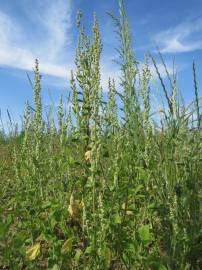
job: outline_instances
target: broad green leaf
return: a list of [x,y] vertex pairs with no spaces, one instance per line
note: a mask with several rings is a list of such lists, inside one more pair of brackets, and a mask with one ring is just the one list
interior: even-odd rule
[[158,270],[167,270],[167,266],[166,268],[163,264],[160,264],[158,268]]
[[138,232],[140,237],[142,241],[149,241],[151,238],[150,230],[149,225],[143,225],[143,226],[139,228]]
[[13,246],[17,249],[21,248],[23,245],[25,241],[26,237],[26,235],[22,233],[18,233],[20,234],[17,234],[13,241]]
[[77,249],[76,252],[75,256],[74,257],[75,261],[78,263],[80,258],[82,254],[82,250],[81,249]]
[[93,248],[90,246],[86,248],[85,253],[86,254],[91,254],[93,252]]
[[54,228],[57,223],[57,221],[53,218],[52,217],[50,223],[52,230]]
[[71,238],[67,240],[66,240],[63,245],[61,249],[61,252],[63,255],[68,253],[71,252],[72,248],[72,238]]
[[114,223],[117,224],[121,224],[121,218],[119,214],[115,214],[113,217]]

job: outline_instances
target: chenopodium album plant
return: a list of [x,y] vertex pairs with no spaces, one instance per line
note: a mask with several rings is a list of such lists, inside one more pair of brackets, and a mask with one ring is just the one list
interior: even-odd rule
[[[24,114],[22,131],[0,141],[0,147],[7,150],[4,160],[0,159],[1,199],[0,216],[0,266],[4,269],[168,269],[202,269],[201,253],[201,202],[202,156],[200,99],[198,91],[196,66],[193,62],[194,92],[194,99],[190,105],[185,106],[177,85],[176,74],[170,75],[160,51],[159,56],[168,78],[168,82],[164,82],[155,59],[147,53],[143,64],[139,64],[134,53],[129,27],[122,0],[119,0],[119,16],[110,15],[114,22],[119,42],[118,48],[120,71],[120,85],[111,77],[108,81],[108,97],[105,101],[101,84],[100,61],[102,50],[102,45],[99,27],[95,14],[91,36],[87,35],[81,23],[82,13],[78,11],[77,24],[79,35],[75,61],[75,70],[71,72],[70,86],[71,90],[67,102],[61,96],[56,118],[52,110],[44,111],[41,95],[41,77],[39,71],[39,64],[36,59],[34,73],[34,107],[27,102]],[[153,111],[152,100],[153,89],[150,65],[154,65],[162,90],[162,106],[157,112]]]

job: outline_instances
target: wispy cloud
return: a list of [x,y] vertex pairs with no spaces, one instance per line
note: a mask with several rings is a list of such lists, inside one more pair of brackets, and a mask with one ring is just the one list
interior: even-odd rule
[[5,65],[11,67],[28,70],[32,70],[35,58],[38,58],[40,62],[40,68],[41,72],[50,75],[67,78],[68,74],[68,70],[70,70],[67,53],[68,52],[67,48],[71,41],[70,31],[71,25],[71,0],[58,0],[56,5],[54,0],[46,0],[42,1],[36,0],[33,5],[33,10],[27,10],[24,7],[24,14],[26,18],[26,12],[30,12],[27,17],[33,28],[29,30],[20,18],[15,18],[4,13],[0,9],[0,65]]
[[116,85],[118,86],[120,84],[120,80],[119,78],[121,74],[120,73],[119,67],[114,63],[103,63],[102,61],[101,66],[101,85],[103,89],[104,92],[108,92],[108,88],[109,78],[112,80],[115,80]]
[[162,53],[173,53],[188,52],[202,49],[202,19],[196,19],[198,20],[184,22],[174,27],[172,27],[164,31],[162,31],[153,36],[152,41],[153,39],[153,44],[158,45],[156,46],[160,47]]
[[[70,71],[74,66],[71,58],[74,53],[71,48],[71,15],[73,0],[57,0],[57,6],[54,0],[36,0],[29,6],[23,4],[23,11],[24,19],[6,14],[0,10],[0,65],[4,65],[20,69],[31,70],[33,69],[35,58],[39,58],[40,66],[40,71],[45,74],[62,78],[61,82],[57,80],[51,81],[51,85],[62,87],[67,85],[64,80],[70,76]],[[154,42],[160,43],[163,52],[170,52],[177,48],[178,50],[187,49],[188,43],[183,42],[189,40],[192,34],[202,30],[202,20],[199,20],[197,24],[185,23],[174,28],[161,32],[154,36]],[[109,77],[116,79],[116,85],[119,85],[120,81],[119,77],[120,75],[119,67],[111,61],[117,57],[112,51],[111,46],[114,42],[114,38],[108,34],[106,39],[104,35],[104,45],[108,47],[104,52],[101,64],[101,84],[105,92],[108,91],[108,81]],[[158,66],[163,77],[166,75],[161,64]],[[157,76],[153,67],[150,68],[154,79]],[[199,46],[196,40],[194,46]],[[168,69],[171,73],[171,68]]]
[[[167,74],[165,68],[162,63],[157,63],[157,67],[160,74],[162,78],[166,78],[167,76]],[[154,80],[158,80],[159,78],[155,68],[153,64],[151,63],[149,66],[149,67],[151,74],[151,75]],[[172,77],[173,73],[177,72],[176,71],[176,66],[173,71],[173,66],[169,63],[170,64],[166,64],[166,68],[170,76]],[[179,72],[179,68],[178,66],[178,70]]]

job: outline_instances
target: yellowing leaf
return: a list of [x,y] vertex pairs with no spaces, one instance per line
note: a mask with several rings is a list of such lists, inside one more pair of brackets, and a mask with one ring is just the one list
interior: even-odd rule
[[46,220],[48,217],[48,213],[46,212],[41,212],[39,215],[40,218],[44,220]]
[[61,254],[63,254],[63,255],[68,253],[71,252],[72,248],[72,238],[71,238],[67,240],[66,240],[63,245],[61,249]]
[[11,207],[7,209],[6,208],[6,212],[10,212],[14,209]]
[[82,209],[86,206],[85,205],[83,199],[82,200],[79,204],[79,208]]
[[74,218],[78,217],[79,208],[80,208],[79,202],[75,200],[73,194],[71,194],[70,199],[70,203],[68,207],[68,211],[71,217]]
[[91,151],[87,151],[85,154],[85,159],[87,162],[91,162]]
[[71,205],[69,205],[68,209],[69,213],[72,218],[76,218],[77,216],[78,210],[78,206],[75,204]]
[[36,258],[40,253],[40,243],[38,243],[30,247],[26,250],[26,256],[29,261],[32,261],[36,259]]
[[49,269],[52,270],[60,270],[59,266],[57,264],[53,264],[55,265],[51,268]]
[[133,215],[133,211],[128,210],[127,212],[126,210],[126,215]]

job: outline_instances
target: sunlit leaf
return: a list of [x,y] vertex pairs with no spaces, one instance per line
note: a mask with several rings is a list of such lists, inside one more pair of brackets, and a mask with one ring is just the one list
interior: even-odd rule
[[92,161],[91,160],[91,155],[92,157],[91,151],[87,151],[85,154],[85,160],[88,162]]
[[63,245],[61,249],[61,254],[63,254],[63,255],[68,253],[71,252],[72,248],[72,238],[71,238],[67,240],[66,240]]
[[113,219],[115,224],[121,224],[121,218],[119,214],[115,214],[117,215],[114,215]]
[[29,261],[32,261],[36,259],[36,258],[40,253],[40,243],[36,243],[36,244],[30,247],[26,250],[26,256]]
[[80,258],[82,254],[82,250],[81,249],[77,249],[76,252],[75,256],[74,257],[75,261],[78,263]]
[[55,265],[51,268],[48,269],[50,270],[60,270],[60,268],[57,264],[53,264]]
[[68,211],[71,217],[73,218],[77,218],[78,216],[79,208],[80,210],[80,205],[78,201],[74,199],[74,197],[72,193],[70,197],[70,202],[68,207]]
[[91,254],[93,252],[93,248],[90,246],[86,248],[85,253],[86,254]]
[[160,264],[158,268],[158,270],[167,270],[167,266],[166,268],[163,264]]
[[142,241],[149,241],[151,238],[150,229],[149,225],[143,225],[143,226],[139,228],[138,233],[139,231],[139,235]]

